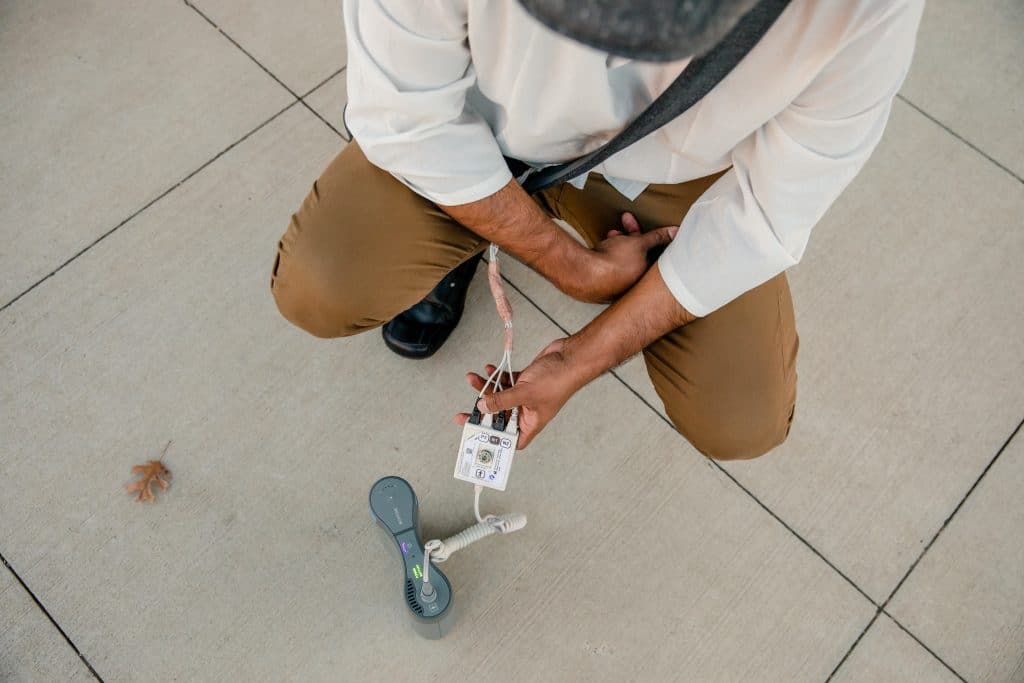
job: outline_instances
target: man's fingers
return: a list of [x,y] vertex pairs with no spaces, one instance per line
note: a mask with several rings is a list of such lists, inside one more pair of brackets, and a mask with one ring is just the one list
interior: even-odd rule
[[[466,379],[468,384],[478,392],[482,390],[488,379],[494,372],[496,368],[492,364],[485,367],[486,374],[482,375],[474,372],[470,372],[466,373]],[[511,385],[511,378],[508,372],[503,372],[499,378],[503,387],[507,387]],[[493,391],[494,382],[492,381],[488,391]],[[518,379],[519,373],[515,372],[511,376]]]
[[[503,387],[507,388],[511,387],[513,378],[517,382],[521,372],[517,372],[510,373],[508,372],[503,372],[500,376],[500,380]],[[493,388],[493,381],[492,386]]]
[[478,409],[485,413],[495,413],[500,411],[509,410],[520,405],[522,401],[522,390],[518,388],[512,388],[503,391],[486,395],[478,400],[477,405]]
[[471,414],[467,413],[459,413],[454,416],[454,422],[462,427],[468,420]]
[[639,223],[633,214],[626,212],[622,214],[621,221],[627,233],[632,234],[640,233],[641,229]]
[[645,248],[649,250],[656,247],[668,245],[674,238],[679,228],[675,226],[668,226],[653,230],[643,235],[644,244]]

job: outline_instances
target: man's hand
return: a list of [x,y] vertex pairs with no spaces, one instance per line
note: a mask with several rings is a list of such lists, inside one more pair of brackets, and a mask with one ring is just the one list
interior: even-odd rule
[[[574,393],[602,373],[626,360],[663,335],[696,319],[678,303],[663,281],[657,266],[649,269],[637,285],[580,331],[570,337],[552,342],[520,373],[516,373],[516,386],[510,389],[483,397],[477,404],[482,412],[493,413],[519,406],[520,448],[525,448],[554,417]],[[477,373],[467,373],[467,381],[479,392],[484,386],[485,378]],[[454,419],[464,425],[470,414],[462,413]],[[494,366],[486,366],[487,375],[494,371]],[[501,382],[507,387],[510,383],[506,376]]]
[[[515,386],[496,393],[489,391],[478,403],[478,408],[485,413],[495,413],[520,407],[518,449],[525,449],[533,439],[553,418],[571,396],[589,381],[580,367],[573,364],[564,352],[565,339],[558,339],[547,346],[523,372],[514,373]],[[484,386],[487,378],[471,371],[467,376],[467,381],[478,393]],[[461,413],[455,417],[457,424],[464,425],[469,417],[469,413]],[[489,365],[484,368],[488,376],[495,371],[495,366]],[[508,387],[510,383],[508,376],[502,378],[503,385]]]
[[637,220],[630,212],[621,215],[622,228],[609,231],[605,240],[598,244],[591,252],[582,276],[574,288],[567,292],[575,298],[592,303],[608,303],[633,286],[645,273],[661,249],[671,242],[678,230],[678,226],[665,226],[643,234]]
[[657,255],[656,249],[668,245],[679,228],[675,226],[662,227],[643,234],[635,217],[629,213],[622,215],[622,229],[611,229],[605,240],[592,249],[585,247],[560,228],[514,180],[488,198],[465,204],[439,207],[451,217],[481,237],[496,244],[542,275],[563,292],[577,299],[590,302],[610,302],[634,285],[645,273]]

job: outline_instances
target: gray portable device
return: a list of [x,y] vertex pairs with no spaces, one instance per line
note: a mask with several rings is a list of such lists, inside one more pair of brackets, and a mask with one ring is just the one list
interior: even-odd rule
[[398,553],[403,565],[402,594],[415,628],[419,634],[427,638],[439,639],[449,631],[454,621],[451,587],[445,575],[433,565],[429,569],[429,584],[424,591],[423,574],[424,547],[419,534],[417,497],[407,481],[397,476],[386,476],[375,482],[370,491],[369,502],[371,514],[386,533],[391,547]]

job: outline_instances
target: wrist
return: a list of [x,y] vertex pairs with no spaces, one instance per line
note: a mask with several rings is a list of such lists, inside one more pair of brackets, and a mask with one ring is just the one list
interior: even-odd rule
[[552,221],[553,227],[558,231],[539,258],[535,269],[565,294],[578,299],[587,291],[594,265],[592,261],[592,252],[574,239]]
[[679,304],[662,280],[659,269],[655,266],[628,292],[579,331],[566,339],[562,348],[569,365],[583,385],[609,369],[613,368],[672,330],[693,321],[695,317]]
[[618,364],[620,360],[615,352],[614,347],[608,344],[609,336],[595,331],[594,321],[592,323],[565,339],[562,352],[573,371],[579,386],[583,386]]

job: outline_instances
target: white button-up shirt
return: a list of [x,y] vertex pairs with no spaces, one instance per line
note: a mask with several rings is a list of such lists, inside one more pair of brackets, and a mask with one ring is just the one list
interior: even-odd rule
[[[682,229],[659,260],[659,270],[672,293],[688,311],[702,317],[800,261],[812,228],[864,164],[882,135],[893,99],[909,67],[924,0],[794,0],[769,31],[725,80],[682,116],[593,169],[632,200],[650,183],[680,183],[729,169],[679,220]],[[576,158],[600,146],[628,124],[675,79],[689,60],[658,64],[618,59],[554,33],[527,14],[515,0],[344,0],[348,47],[348,103],[346,122],[368,159],[425,197],[443,206],[468,203],[494,194],[511,179],[503,154],[539,166]]]

